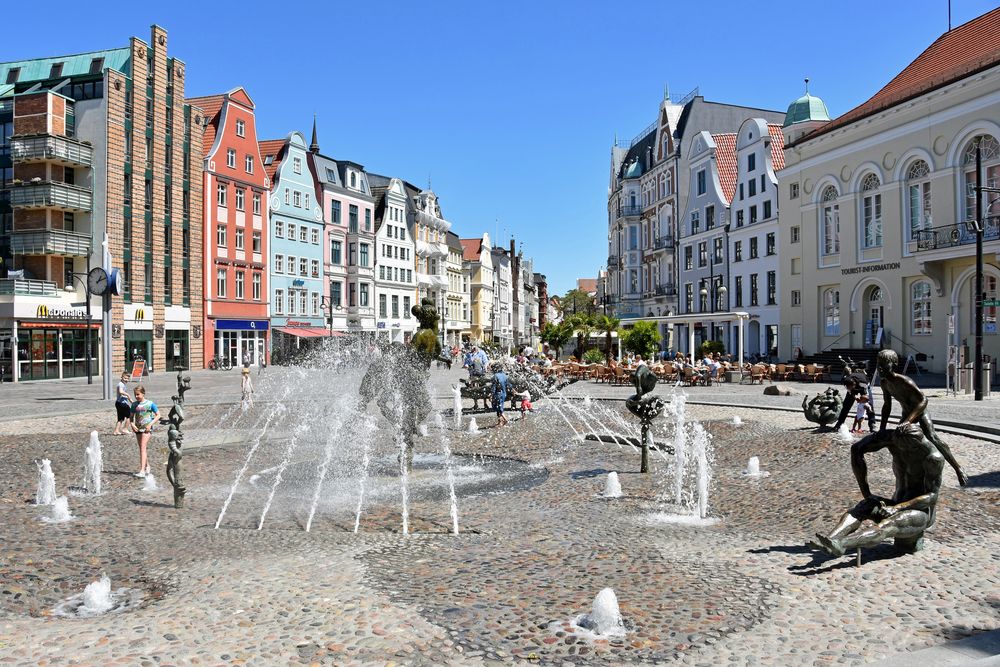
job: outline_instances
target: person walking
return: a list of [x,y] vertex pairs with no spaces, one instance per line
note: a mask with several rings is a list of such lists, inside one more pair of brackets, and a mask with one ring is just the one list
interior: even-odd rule
[[246,411],[252,407],[253,403],[252,397],[254,390],[250,375],[249,367],[242,370],[241,391],[241,405],[243,410]]
[[139,478],[145,478],[149,471],[147,448],[154,426],[160,418],[157,405],[153,402],[146,399],[146,389],[140,384],[134,389],[135,399],[131,406],[131,427],[136,436],[139,449],[140,465],[140,471],[134,475]]
[[504,414],[504,404],[506,400],[508,390],[512,389],[508,376],[502,369],[499,364],[495,364],[492,382],[492,394],[494,406],[498,419],[497,426],[504,426],[508,424],[508,421]]
[[251,357],[249,349],[245,349],[242,359],[243,367],[246,370],[248,370],[251,364]]
[[131,415],[131,403],[128,392],[127,385],[129,377],[128,373],[122,373],[116,389],[116,396],[115,405],[117,421],[112,436],[119,436],[126,435],[127,424]]

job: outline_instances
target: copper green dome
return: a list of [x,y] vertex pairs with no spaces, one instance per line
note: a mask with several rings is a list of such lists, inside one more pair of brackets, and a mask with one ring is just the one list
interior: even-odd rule
[[818,121],[827,121],[831,120],[826,106],[822,99],[811,95],[807,93],[790,104],[787,110],[784,122],[782,127],[787,127],[801,122]]
[[625,179],[629,179],[638,178],[642,175],[642,168],[640,162],[636,159],[628,166],[625,172],[624,177]]

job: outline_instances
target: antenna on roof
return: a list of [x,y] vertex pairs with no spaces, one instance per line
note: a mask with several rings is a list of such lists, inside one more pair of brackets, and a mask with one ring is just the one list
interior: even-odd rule
[[433,189],[431,187],[431,175],[429,171],[428,176],[428,184],[427,189],[429,190]]
[[808,78],[810,77],[805,77],[804,82],[805,80],[805,94],[808,95],[809,93],[809,87],[808,89],[810,79]]
[[663,96],[664,101],[670,101],[669,87],[669,83],[667,82],[664,86],[664,98]]

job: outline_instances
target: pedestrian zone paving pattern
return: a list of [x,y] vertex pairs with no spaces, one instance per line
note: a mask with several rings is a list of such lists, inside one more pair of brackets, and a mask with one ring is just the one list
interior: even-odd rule
[[[556,414],[557,401],[541,400],[537,412],[497,430],[490,414],[479,414],[480,434],[447,429],[458,467],[474,479],[478,468],[511,471],[500,483],[459,487],[460,535],[452,535],[447,491],[435,492],[434,473],[421,469],[421,452],[438,452],[438,430],[418,440],[407,536],[401,534],[399,490],[374,486],[356,535],[352,480],[330,480],[330,503],[321,506],[310,532],[303,531],[308,505],[279,493],[262,530],[257,530],[263,493],[251,483],[240,488],[218,530],[214,525],[250,442],[197,447],[221,426],[219,410],[192,406],[185,424],[187,508],[174,510],[170,487],[148,493],[132,475],[137,459],[132,437],[110,437],[106,413],[4,422],[0,441],[0,664],[664,664],[861,664],[996,628],[1000,606],[1000,456],[995,445],[954,435],[947,438],[973,481],[961,491],[948,467],[938,515],[923,552],[900,557],[889,544],[864,552],[861,569],[851,556],[832,560],[803,546],[816,531],[827,532],[859,496],[845,445],[791,413],[688,405],[688,417],[701,420],[712,437],[713,464],[709,508],[714,525],[686,525],[656,520],[671,495],[672,457],[651,456],[652,473],[638,474],[639,456],[630,446],[578,441],[570,428],[585,429],[577,419]],[[49,509],[33,505],[37,474],[33,459],[50,458],[61,495],[82,476],[82,454],[91,429],[100,429],[104,446],[104,490],[100,496],[70,496],[73,521],[57,525],[40,521]],[[99,577],[106,572],[114,586],[141,590],[138,607],[87,619],[57,617],[52,609]],[[602,639],[573,624],[605,586],[615,590],[630,632],[623,637]],[[890,496],[893,478],[888,455],[880,452],[869,467],[874,491]],[[393,460],[393,432],[377,432],[374,459]],[[601,497],[608,471],[618,471],[625,496],[614,500]],[[154,472],[163,471],[165,441],[161,432],[151,447]],[[742,474],[751,455],[770,476],[754,479]],[[276,462],[263,457],[248,471],[265,477]],[[630,420],[619,403],[603,403],[604,414]],[[657,424],[657,440],[672,438],[669,416]]]

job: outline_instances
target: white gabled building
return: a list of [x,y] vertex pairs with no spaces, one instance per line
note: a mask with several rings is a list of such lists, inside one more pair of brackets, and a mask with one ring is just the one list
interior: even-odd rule
[[369,182],[375,201],[375,312],[377,337],[385,341],[408,343],[417,328],[417,321],[410,311],[415,302],[416,286],[414,271],[415,242],[409,231],[407,223],[407,197],[404,182],[400,179],[368,174]]
[[463,258],[464,252],[462,243],[457,234],[450,231],[447,234],[447,243],[449,252],[446,264],[447,286],[445,311],[442,315],[442,327],[446,334],[446,345],[451,346],[460,346],[465,341],[471,340],[471,322],[470,318],[471,302],[470,269],[464,266]]

